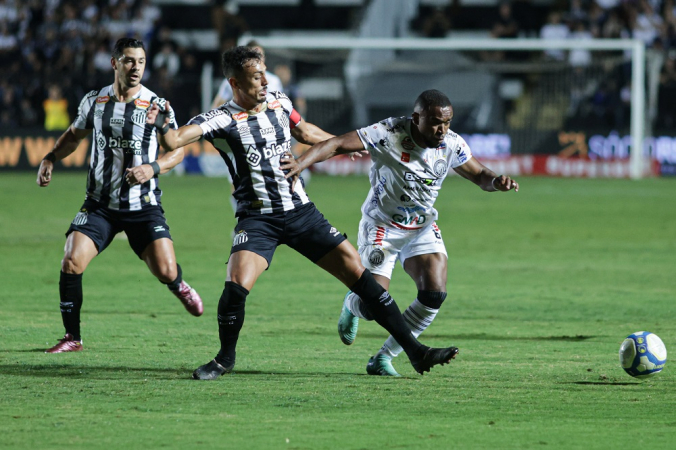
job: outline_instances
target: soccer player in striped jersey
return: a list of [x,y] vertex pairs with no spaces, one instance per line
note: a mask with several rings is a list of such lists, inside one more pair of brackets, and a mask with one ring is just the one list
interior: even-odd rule
[[147,120],[161,130],[160,144],[168,150],[187,145],[204,137],[218,149],[230,170],[235,187],[234,195],[238,202],[236,231],[228,264],[226,283],[218,305],[220,350],[214,359],[196,369],[192,376],[197,379],[210,380],[232,371],[235,365],[236,345],[244,320],[246,299],[258,278],[270,265],[276,246],[286,244],[331,274],[364,299],[372,317],[395,337],[407,354],[416,371],[422,374],[435,365],[448,363],[458,351],[455,347],[433,349],[419,343],[410,332],[394,300],[363,266],[357,252],[341,233],[331,225],[310,201],[297,179],[286,179],[282,165],[293,165],[294,160],[289,151],[291,136],[303,143],[311,145],[333,136],[315,126],[303,121],[288,98],[279,92],[268,92],[264,63],[260,53],[247,47],[237,47],[223,53],[223,70],[231,85],[235,97],[230,102],[194,118],[186,125],[176,130],[171,130],[169,114],[159,105],[152,105]]
[[[397,258],[406,272],[414,281],[418,290],[417,297],[403,315],[414,336],[418,337],[432,322],[447,295],[447,254],[439,228],[435,221],[438,215],[434,205],[443,181],[451,168],[486,191],[518,191],[519,183],[507,176],[499,176],[476,160],[463,138],[449,129],[453,114],[452,104],[446,95],[436,90],[426,90],[417,98],[412,117],[390,118],[313,146],[301,157],[286,176],[293,177],[298,171],[338,154],[369,150],[373,162],[370,173],[371,188],[362,208],[362,218],[359,225],[358,244],[362,262],[382,287],[388,289]],[[338,325],[339,336],[345,345],[351,345],[356,337],[359,318],[372,319],[367,303],[360,294],[351,290],[346,294]],[[367,373],[372,375],[399,376],[391,362],[403,349],[391,335],[381,349],[367,364]]]
[[[42,188],[50,184],[55,161],[62,160],[72,153],[85,137],[92,136],[89,171],[85,201],[68,229],[64,257],[62,261],[59,287],[61,312],[66,334],[48,353],[59,353],[83,350],[80,328],[80,313],[83,301],[82,286],[83,273],[93,258],[104,250],[119,232],[124,231],[134,252],[146,263],[150,270],[181,302],[191,315],[198,316],[203,312],[201,297],[182,278],[181,267],[177,264],[173,245],[160,200],[162,193],[158,186],[157,176],[170,170],[183,160],[183,149],[179,148],[158,158],[157,130],[146,122],[147,109],[154,103],[165,104],[163,100],[141,84],[146,62],[146,54],[142,41],[123,37],[115,45],[111,59],[111,65],[114,72],[114,83],[97,91],[92,91],[82,99],[76,119],[57,141],[52,151],[45,156],[39,168],[37,182]],[[169,109],[170,127],[177,128],[173,113]]]

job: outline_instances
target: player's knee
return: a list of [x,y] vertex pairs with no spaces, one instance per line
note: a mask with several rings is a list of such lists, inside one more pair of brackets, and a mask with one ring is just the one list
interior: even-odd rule
[[173,282],[177,278],[178,274],[177,265],[173,263],[165,263],[159,264],[156,270],[155,276],[162,282],[166,284]]
[[439,309],[447,296],[447,292],[420,290],[419,289],[417,298],[420,303],[429,308],[434,309]]
[[81,262],[70,253],[66,253],[64,257],[61,262],[61,272],[69,274],[82,274],[87,266]]

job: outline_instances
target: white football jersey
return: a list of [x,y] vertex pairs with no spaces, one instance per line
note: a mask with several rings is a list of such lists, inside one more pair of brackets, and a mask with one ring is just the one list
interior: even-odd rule
[[433,205],[449,169],[459,167],[472,158],[471,150],[463,138],[450,130],[441,145],[436,148],[420,148],[411,137],[411,118],[402,117],[387,119],[356,131],[365,147],[370,152],[372,163],[370,174],[371,189],[362,207],[363,216],[377,222],[388,224],[400,229],[411,230],[419,229],[432,224],[439,215]]

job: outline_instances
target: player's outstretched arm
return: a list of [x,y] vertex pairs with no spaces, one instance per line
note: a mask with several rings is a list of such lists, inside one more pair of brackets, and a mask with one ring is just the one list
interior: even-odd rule
[[304,144],[313,145],[331,138],[335,137],[335,136],[323,130],[317,126],[308,122],[302,121],[290,131],[292,136],[298,141]]
[[91,130],[83,129],[78,129],[71,125],[57,140],[54,147],[44,158],[39,167],[36,183],[41,187],[45,187],[49,185],[51,178],[55,162],[65,158],[75,151],[83,139],[91,133]]
[[298,174],[315,163],[323,161],[339,154],[343,154],[364,151],[364,146],[356,131],[352,131],[343,135],[326,140],[314,145],[310,148],[298,158],[293,166],[280,166],[281,169],[288,169],[289,171],[286,175],[286,179]]
[[513,190],[518,192],[519,188],[519,184],[508,176],[502,175],[498,175],[494,172],[482,164],[475,158],[471,158],[464,164],[454,169],[460,175],[476,184],[484,190],[489,192],[498,191],[508,191]]
[[175,150],[166,152],[153,163],[145,164],[126,169],[125,179],[131,187],[132,186],[145,183],[155,176],[169,172],[172,169],[182,161],[184,157],[184,151],[183,146]]
[[162,147],[169,152],[197,141],[203,136],[202,131],[199,125],[186,125],[175,130],[170,127],[171,118],[170,117],[170,102],[166,101],[163,109],[158,103],[153,103],[147,112],[146,123],[153,125],[157,130],[158,139]]

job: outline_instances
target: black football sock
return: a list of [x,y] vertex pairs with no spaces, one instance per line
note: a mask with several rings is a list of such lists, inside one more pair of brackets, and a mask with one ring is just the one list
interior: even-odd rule
[[376,322],[388,331],[404,350],[410,359],[417,359],[422,357],[426,348],[415,339],[401,314],[396,303],[387,290],[384,289],[373,277],[369,270],[366,268],[361,277],[350,289],[360,297],[368,309]]
[[217,363],[227,367],[234,364],[236,355],[236,347],[240,331],[243,325],[245,316],[245,302],[249,291],[237,284],[227,281],[219,302],[218,309],[219,336],[221,344],[221,348],[216,358]]
[[182,271],[181,267],[178,263],[177,266],[177,275],[176,279],[169,283],[165,283],[161,281],[162,283],[167,285],[170,290],[174,291],[178,290],[180,285],[182,281]]
[[60,308],[64,327],[66,332],[72,335],[75,340],[81,340],[80,327],[80,312],[83,300],[82,281],[82,274],[69,274],[62,271],[60,274],[59,288],[60,298]]

